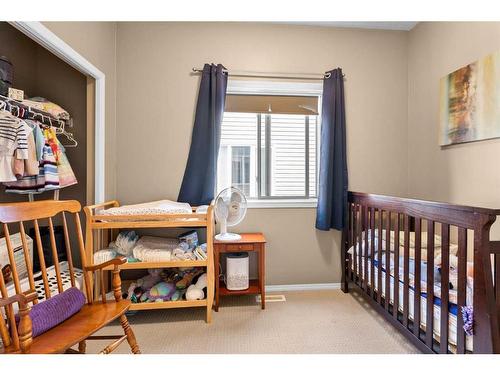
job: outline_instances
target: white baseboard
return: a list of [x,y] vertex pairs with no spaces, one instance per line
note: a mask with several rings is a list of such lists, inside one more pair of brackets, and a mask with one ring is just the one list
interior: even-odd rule
[[297,291],[303,291],[326,290],[333,290],[340,289],[342,283],[320,283],[316,284],[301,284],[279,285],[265,285],[266,292],[276,292]]

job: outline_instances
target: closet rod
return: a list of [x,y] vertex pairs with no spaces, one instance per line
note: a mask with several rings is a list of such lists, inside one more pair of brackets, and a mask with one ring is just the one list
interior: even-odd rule
[[[284,79],[316,80],[319,81],[330,77],[330,73],[319,74],[315,73],[276,73],[256,72],[234,71],[230,71],[224,68],[223,72],[233,77],[244,77],[261,78]],[[197,74],[202,73],[204,69],[196,68],[192,68],[192,73]],[[345,77],[345,74],[342,75]]]
[[47,112],[30,106],[22,103],[21,101],[17,100],[1,95],[0,96],[0,103],[4,103],[2,109],[6,110],[6,106],[9,106],[10,111],[12,114],[12,108],[16,108],[18,114],[20,109],[24,110],[33,118],[37,116],[41,116],[41,122],[47,125],[52,125],[53,122],[62,126],[66,122],[70,123],[69,126],[71,126],[71,121],[64,120],[56,118]]

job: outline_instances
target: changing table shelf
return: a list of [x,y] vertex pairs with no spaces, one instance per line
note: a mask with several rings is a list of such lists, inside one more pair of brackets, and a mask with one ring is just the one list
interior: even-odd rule
[[[180,261],[158,262],[136,262],[126,263],[120,266],[120,270],[130,270],[143,269],[158,268],[195,267],[207,267],[207,260],[187,260],[185,261]],[[114,266],[104,267],[104,270],[111,271]]]
[[183,300],[178,301],[156,302],[150,302],[134,303],[130,305],[130,310],[134,311],[158,309],[173,308],[199,307],[207,306],[207,300],[195,300],[191,301]]
[[[214,222],[213,205],[209,206],[206,213],[197,213],[194,206],[192,213],[152,215],[102,215],[101,211],[108,208],[119,207],[118,201],[110,201],[98,205],[86,206],[84,210],[86,217],[86,234],[85,243],[87,259],[92,264],[94,250],[107,246],[110,239],[114,239],[119,229],[158,228],[206,228],[207,248],[207,260],[194,260],[159,262],[136,262],[126,263],[120,266],[120,270],[134,270],[155,268],[200,267],[205,267],[207,276],[207,298],[203,300],[197,300],[189,301],[185,300],[175,301],[135,303],[131,305],[130,310],[143,310],[177,308],[200,307],[206,307],[206,323],[211,322],[215,283],[213,238],[214,234]],[[105,267],[105,271],[112,271],[112,267]],[[128,280],[124,280],[125,285]]]

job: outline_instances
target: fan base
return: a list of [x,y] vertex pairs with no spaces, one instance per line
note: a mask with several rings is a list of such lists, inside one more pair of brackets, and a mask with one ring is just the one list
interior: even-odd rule
[[215,236],[215,239],[221,241],[237,241],[241,239],[241,235],[233,233],[220,233]]

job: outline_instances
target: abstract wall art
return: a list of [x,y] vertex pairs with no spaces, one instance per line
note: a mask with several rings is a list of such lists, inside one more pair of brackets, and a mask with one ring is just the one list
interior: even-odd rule
[[496,52],[482,59],[467,65],[443,77],[440,82],[440,145],[445,146],[500,137],[500,52]]

